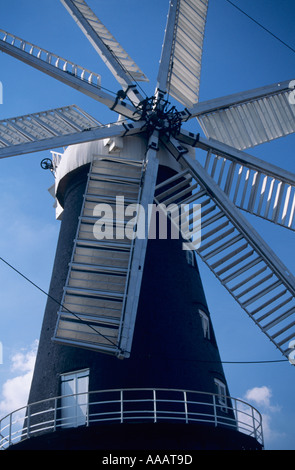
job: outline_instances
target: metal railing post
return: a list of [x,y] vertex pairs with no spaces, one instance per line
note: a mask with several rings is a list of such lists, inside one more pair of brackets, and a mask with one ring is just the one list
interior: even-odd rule
[[89,424],[89,393],[87,392],[85,393],[86,399],[86,425],[88,428]]
[[27,436],[29,439],[30,435],[30,421],[31,415],[30,417],[31,411],[31,407],[29,403],[28,407],[27,418]]
[[153,389],[153,401],[154,417],[154,422],[157,422],[157,414],[156,399],[156,391],[157,390]]
[[54,431],[56,431],[57,419],[57,398],[55,398],[54,401]]
[[12,417],[13,413],[11,413],[9,419],[9,447],[12,443]]
[[238,400],[234,399],[235,416],[236,426],[237,431],[239,428],[238,421],[239,423],[238,418],[238,412],[239,414],[238,409],[237,401]]
[[123,400],[124,402],[123,397],[123,390],[120,390],[120,413],[121,415],[120,420],[122,424],[124,420]]
[[188,414],[187,399],[187,395],[186,391],[183,391],[184,402],[185,414],[185,422],[188,423]]
[[253,428],[254,432],[254,436],[257,441],[257,432],[255,422],[254,412],[254,408],[252,407],[251,406],[252,414]]
[[214,417],[214,423],[215,427],[216,427],[218,423],[217,418],[217,414],[216,401],[216,397],[213,393],[213,401]]

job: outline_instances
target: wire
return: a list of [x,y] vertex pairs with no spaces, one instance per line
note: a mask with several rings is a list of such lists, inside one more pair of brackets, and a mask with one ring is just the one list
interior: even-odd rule
[[[13,270],[31,284],[44,294],[49,298],[65,309],[66,311],[74,316],[81,321],[84,321],[75,313],[71,311],[66,307],[64,306],[57,300],[32,281],[22,273],[0,256],[0,260],[2,261]],[[89,328],[94,330],[94,331],[112,344],[117,347],[117,345],[106,336],[101,333],[95,329],[92,325],[90,325],[86,322],[85,322]]]
[[289,362],[289,360],[287,359],[283,359],[279,360],[273,360],[255,361],[221,361],[222,364],[255,364],[274,363]]
[[259,364],[274,363],[289,362],[289,359],[271,360],[249,361],[228,361],[216,360],[214,361],[210,360],[194,359],[189,359],[178,357],[180,358],[171,358],[173,357],[167,358],[167,357],[164,359],[178,360],[188,362],[203,363],[214,364],[218,363],[219,364],[248,364]]
[[268,33],[288,48],[293,52],[295,53],[295,49],[288,44],[286,43],[277,36],[274,34],[260,23],[244,11],[235,4],[230,0],[225,0],[238,10],[251,20]]
[[[69,310],[53,297],[32,281],[22,273],[0,256],[0,260],[3,262],[18,274],[35,287],[44,294],[66,310],[71,314],[75,316],[80,320],[79,316]],[[253,364],[272,363],[289,362],[288,359],[276,360],[252,361],[217,361],[199,360],[189,359],[190,360],[197,363],[214,363],[231,364]],[[87,325],[91,328],[97,333],[109,341],[115,346],[117,345],[108,338],[89,325]],[[187,361],[188,359],[184,359],[178,358],[179,360],[183,360]]]
[[0,256],[0,260],[3,261],[3,262],[17,273],[26,280],[39,290],[57,303],[59,304],[60,303],[49,294],[37,285],[23,274],[14,267],[1,257]]

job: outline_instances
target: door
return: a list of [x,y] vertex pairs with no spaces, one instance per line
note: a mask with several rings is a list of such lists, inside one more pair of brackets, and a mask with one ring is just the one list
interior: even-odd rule
[[74,372],[67,374],[63,374],[61,377],[61,427],[75,427],[85,425],[87,421],[88,409],[89,374],[89,369],[81,371]]

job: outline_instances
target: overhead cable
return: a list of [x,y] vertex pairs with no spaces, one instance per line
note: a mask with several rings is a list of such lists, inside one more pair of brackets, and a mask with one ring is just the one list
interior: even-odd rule
[[288,44],[282,40],[268,29],[252,17],[240,8],[230,0],[225,0],[229,3],[247,17],[255,23],[265,31],[288,48],[293,52],[295,53],[295,49]]
[[[0,256],[0,260],[13,270],[49,298],[58,304],[62,305],[61,303],[40,287],[32,281],[26,276],[8,262]],[[288,359],[283,359],[281,360],[274,360],[252,361],[221,361],[222,364],[251,364],[272,363],[289,362]],[[197,360],[191,359],[191,361],[202,363],[200,362],[209,363],[213,363],[217,361],[201,360]],[[97,333],[99,334],[109,341],[114,344],[111,340],[99,332],[89,325],[87,325],[91,328]],[[79,316],[72,312],[68,308],[64,307],[69,313],[75,316],[80,320]],[[181,360],[187,360],[186,358]]]

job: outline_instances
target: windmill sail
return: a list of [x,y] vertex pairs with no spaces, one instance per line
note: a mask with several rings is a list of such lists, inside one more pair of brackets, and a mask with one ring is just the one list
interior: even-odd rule
[[[135,226],[139,224],[140,214],[130,220],[126,219],[124,204],[132,204],[139,210],[139,205],[145,209],[153,201],[153,197],[158,165],[154,150],[147,152],[147,161],[131,160],[118,157],[97,157],[93,160],[79,223],[67,280],[53,340],[60,343],[94,350],[122,357],[129,357],[131,349],[146,248],[146,237],[131,237]],[[107,211],[106,205],[113,210],[108,212],[108,216],[112,213],[114,218],[105,219],[103,232],[97,228],[98,218],[101,210]],[[120,202],[118,210],[116,194],[120,194]],[[129,224],[129,232],[125,231]]]
[[198,102],[199,89],[203,43],[207,12],[208,4],[208,0],[178,0],[176,1],[171,1],[163,47],[161,60],[158,77],[158,88],[163,91],[166,91],[178,101],[187,107],[191,107]]
[[110,108],[132,119],[136,119],[136,115],[134,114],[136,110],[132,105],[116,100],[116,98],[101,89],[101,76],[87,69],[59,56],[40,47],[3,30],[0,30],[0,50],[12,56],[75,89],[106,105]]
[[206,139],[187,132],[181,131],[177,138],[182,142],[204,150],[203,155],[200,151],[197,156],[209,174],[234,204],[241,209],[255,215],[291,230],[295,231],[295,175],[290,172],[251,155],[218,142]]
[[[184,153],[179,153],[179,144],[168,143],[168,148],[179,161],[186,172],[186,178],[190,178],[194,189],[192,193],[183,197],[177,192],[169,200],[169,204],[175,200],[182,204],[186,204],[188,199],[202,206],[202,243],[195,249],[198,254],[223,285],[246,312],[283,354],[287,356],[289,351],[288,344],[295,335],[295,278],[252,227],[241,215],[239,211],[197,161],[193,161]],[[163,204],[167,204],[165,189],[163,184],[157,194],[157,201]],[[170,180],[165,183],[169,187]]]
[[[147,131],[150,138],[145,159],[136,162],[119,157],[94,160],[92,164],[62,303],[58,316],[54,341],[107,352],[117,356],[128,357],[131,349],[147,241],[147,237],[131,239],[97,239],[94,235],[97,219],[94,209],[100,203],[112,205],[118,188],[122,197],[141,204],[144,209],[154,199],[158,165],[158,132],[172,140],[163,142],[182,167],[182,172],[157,186],[157,201],[161,203],[199,203],[202,208],[202,244],[197,235],[190,243],[220,281],[252,319],[283,353],[287,354],[287,342],[295,337],[295,279],[292,275],[243,217],[238,209],[242,209],[295,231],[295,175],[246,154],[242,150],[293,133],[295,129],[295,108],[291,106],[292,82],[288,81],[204,102],[198,103],[202,53],[208,5],[208,0],[171,0],[158,77],[157,92],[168,93],[187,108],[180,113],[166,112],[157,96],[153,97],[153,106],[149,107],[147,99],[139,106],[142,97],[136,88],[136,82],[148,80],[144,74],[83,0],[61,0],[123,89],[114,97],[102,90],[99,75],[8,33],[0,30],[0,50],[18,59],[99,101],[118,113],[138,122],[131,124],[120,122],[104,126],[78,107],[70,106],[0,121],[0,158],[100,139],[122,137]],[[209,140],[180,130],[181,121],[197,117]],[[208,152],[203,166],[186,155],[186,151],[171,134],[180,141]],[[188,209],[186,226],[188,235],[192,234],[190,226],[197,214]],[[119,219],[117,230],[121,230],[122,224]],[[132,104],[124,103],[127,96]]]
[[201,103],[189,110],[191,117],[197,117],[204,131],[206,136],[224,143],[241,150],[249,148],[290,134],[295,132],[295,107],[291,105],[290,96],[291,92],[290,81],[283,82],[242,93],[239,93],[222,98]]
[[141,132],[141,124],[116,124],[105,126],[102,125],[87,113],[73,104],[72,106],[64,107],[32,114],[7,119],[0,121],[0,159],[3,158],[65,146],[76,143],[81,143],[115,136],[126,135],[129,131],[134,132]]
[[[69,12],[95,49],[99,54],[107,66],[124,89],[133,85],[137,81],[149,81],[137,65],[97,17],[84,0],[60,0]],[[142,98],[137,91],[130,89],[130,96],[135,102]]]

